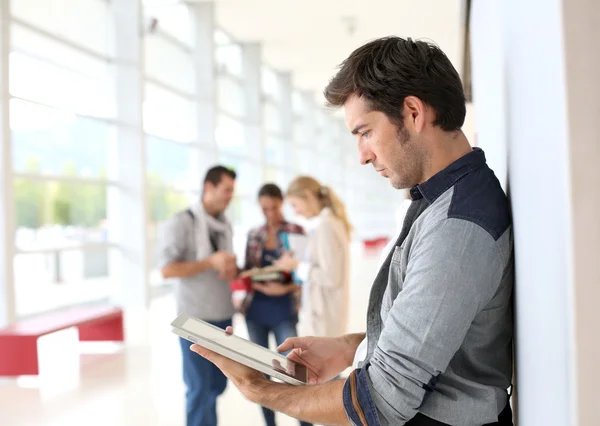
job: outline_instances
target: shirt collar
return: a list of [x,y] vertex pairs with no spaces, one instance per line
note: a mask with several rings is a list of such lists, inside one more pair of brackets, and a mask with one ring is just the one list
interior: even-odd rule
[[472,171],[486,164],[486,159],[483,150],[479,148],[473,148],[472,152],[469,153],[460,158],[443,170],[437,173],[424,183],[417,185],[410,189],[411,200],[417,200],[424,197],[430,205],[440,196],[455,184],[463,177]]

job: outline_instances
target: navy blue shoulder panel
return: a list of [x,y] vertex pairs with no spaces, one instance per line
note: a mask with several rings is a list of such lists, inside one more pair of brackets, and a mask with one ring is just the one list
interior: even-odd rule
[[508,228],[512,222],[508,200],[498,180],[489,166],[485,165],[472,171],[460,179],[454,186],[453,198],[448,213],[448,218],[456,218],[470,221],[480,226],[485,230],[497,241]]

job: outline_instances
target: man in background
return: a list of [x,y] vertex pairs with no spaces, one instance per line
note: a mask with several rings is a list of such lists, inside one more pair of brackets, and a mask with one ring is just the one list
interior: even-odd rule
[[[215,166],[207,172],[201,199],[187,210],[178,213],[166,223],[159,253],[159,262],[163,278],[177,278],[176,297],[178,313],[196,317],[224,329],[231,325],[234,311],[228,281],[237,275],[238,270],[233,252],[232,228],[224,213],[233,196],[236,176],[235,172],[222,166]],[[217,426],[216,399],[226,388],[227,379],[213,364],[190,351],[190,342],[180,338],[183,361],[183,377],[187,389],[186,396],[187,426]]]

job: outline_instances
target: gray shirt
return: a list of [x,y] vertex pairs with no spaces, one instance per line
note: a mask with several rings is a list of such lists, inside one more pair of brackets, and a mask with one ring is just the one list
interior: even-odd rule
[[350,420],[356,425],[403,425],[419,413],[448,425],[472,426],[495,422],[507,403],[512,373],[512,331],[513,247],[511,220],[507,200],[495,176],[486,164],[483,151],[476,149],[423,184],[411,189],[412,204],[406,216],[402,233],[378,274],[372,287],[367,318],[368,350],[366,360],[353,372],[344,389],[344,405]]
[[[224,321],[232,318],[234,311],[231,299],[231,294],[228,281],[219,279],[215,270],[209,269],[199,274],[189,277],[177,279],[175,290],[178,314],[186,314],[207,321]],[[159,267],[161,268],[172,262],[192,262],[197,260],[194,220],[193,216],[185,210],[172,217],[163,227],[158,256]],[[223,243],[216,238],[217,244]],[[217,247],[221,250],[226,247]]]

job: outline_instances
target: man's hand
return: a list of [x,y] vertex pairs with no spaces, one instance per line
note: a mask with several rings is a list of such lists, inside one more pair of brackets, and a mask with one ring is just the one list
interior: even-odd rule
[[295,362],[306,366],[309,371],[309,383],[313,384],[326,382],[334,378],[347,368],[352,365],[353,357],[360,340],[356,338],[349,338],[355,334],[336,338],[313,337],[291,338],[287,339],[278,349],[281,352],[291,351],[288,355],[289,359]]
[[255,283],[252,285],[253,289],[264,294],[268,296],[275,296],[273,297],[282,296],[291,293],[296,290],[296,286],[293,284],[284,284],[277,282],[267,282],[265,283]]
[[[262,389],[271,382],[262,373],[207,349],[194,343],[189,349],[216,365],[223,373],[240,391],[246,398],[252,402],[257,402]],[[227,327],[225,333],[229,335],[233,334],[233,327]]]
[[[336,380],[319,385],[309,386],[295,386],[272,382],[266,379],[264,375],[257,371],[224,357],[198,345],[194,344],[190,349],[213,363],[223,372],[248,400],[268,408],[311,423],[317,424],[340,425],[345,426],[350,424],[343,403],[343,393],[344,381]],[[338,344],[332,344],[333,348],[341,346],[347,348],[352,346],[351,339],[345,336],[338,339],[314,339],[307,351],[318,352],[318,347],[323,346],[320,340],[339,340]],[[226,334],[232,334],[232,327],[227,327]],[[298,339],[298,345],[304,346],[302,342],[308,339]],[[294,346],[294,342],[286,342],[291,344],[290,350]]]
[[236,262],[236,257],[234,254],[224,251],[219,250],[208,258],[213,269],[219,272],[219,279],[229,280],[234,279],[238,274],[238,270]]

